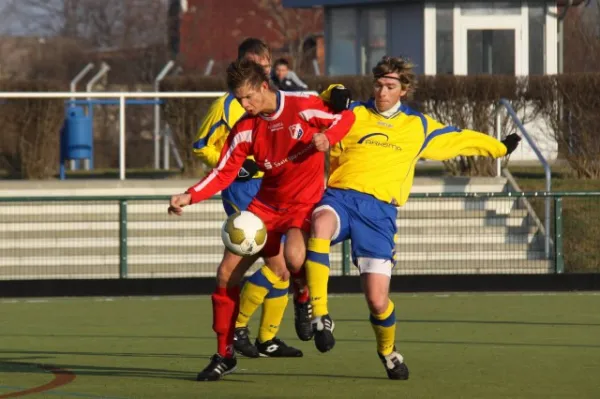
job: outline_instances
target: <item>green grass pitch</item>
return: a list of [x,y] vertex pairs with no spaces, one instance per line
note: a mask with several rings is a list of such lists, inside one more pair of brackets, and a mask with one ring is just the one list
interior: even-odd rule
[[[600,398],[600,294],[448,294],[393,295],[398,320],[397,344],[412,373],[409,381],[388,381],[376,355],[374,340],[364,299],[359,296],[338,296],[330,299],[330,309],[336,323],[337,346],[328,354],[319,354],[311,342],[298,342],[293,331],[293,311],[289,306],[280,334],[281,338],[303,350],[305,357],[297,359],[240,359],[237,372],[216,383],[195,383],[195,374],[206,365],[216,346],[211,327],[210,297],[50,299],[46,301],[0,300],[0,399],[13,397],[40,398],[381,398]],[[250,327],[256,332],[257,316]]]

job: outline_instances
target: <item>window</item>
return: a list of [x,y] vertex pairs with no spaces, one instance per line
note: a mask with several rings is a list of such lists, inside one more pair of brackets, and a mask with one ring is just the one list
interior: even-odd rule
[[441,3],[436,4],[436,74],[453,74],[454,70],[453,66],[454,60],[453,37],[453,4]]
[[535,74],[540,75],[545,73],[545,53],[544,49],[545,45],[545,6],[543,2],[530,2],[529,7],[529,74]]
[[334,8],[331,10],[330,33],[331,37],[330,39],[328,75],[354,75],[358,74],[357,65],[357,41],[358,37],[357,30],[357,10],[350,8]]
[[512,1],[485,1],[460,3],[461,15],[466,16],[479,16],[502,15],[521,15],[521,0]]
[[387,18],[385,9],[367,9],[362,13],[363,25],[364,27],[366,24],[366,40],[363,40],[363,51],[362,74],[368,74],[377,63],[387,52]]
[[467,35],[467,71],[468,75],[486,74],[492,74],[515,75],[515,31],[510,29],[503,30],[468,30]]

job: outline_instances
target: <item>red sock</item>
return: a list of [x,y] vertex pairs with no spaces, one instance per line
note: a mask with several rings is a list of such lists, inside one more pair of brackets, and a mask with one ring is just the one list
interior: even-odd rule
[[233,338],[235,325],[235,321],[239,307],[239,287],[227,289],[223,287],[217,287],[215,291],[212,295],[213,313],[213,329],[217,335],[218,353],[224,357],[233,357]]
[[310,297],[308,288],[306,280],[306,275],[305,268],[303,267],[297,272],[291,272],[291,277],[294,297],[294,301],[300,303],[305,303],[309,301]]

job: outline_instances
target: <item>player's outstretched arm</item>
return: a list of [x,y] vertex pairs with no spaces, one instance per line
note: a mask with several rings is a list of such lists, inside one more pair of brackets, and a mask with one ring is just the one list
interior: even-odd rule
[[427,121],[428,131],[419,156],[423,158],[442,161],[443,160],[451,159],[457,156],[485,156],[494,158],[498,158],[509,154],[515,150],[521,138],[516,134],[508,136],[504,141],[500,141],[484,133],[444,125],[425,115]]
[[184,207],[191,204],[191,195],[186,193],[182,194],[178,194],[171,197],[168,212],[169,215],[174,215],[181,216]]
[[236,125],[229,136],[222,150],[218,164],[210,173],[196,184],[188,189],[185,193],[176,195],[171,198],[169,209],[169,214],[174,214],[179,215],[183,212],[182,207],[202,201],[211,197],[231,184],[237,176],[251,150],[252,134],[252,130],[239,130]]

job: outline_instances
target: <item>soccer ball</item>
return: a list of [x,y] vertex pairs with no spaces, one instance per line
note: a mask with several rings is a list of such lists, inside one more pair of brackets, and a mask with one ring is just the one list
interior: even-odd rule
[[227,249],[240,256],[251,256],[256,254],[261,251],[265,244],[267,239],[267,230],[262,220],[254,214],[248,211],[241,211],[233,214],[227,218],[222,227],[221,233],[223,242]]

